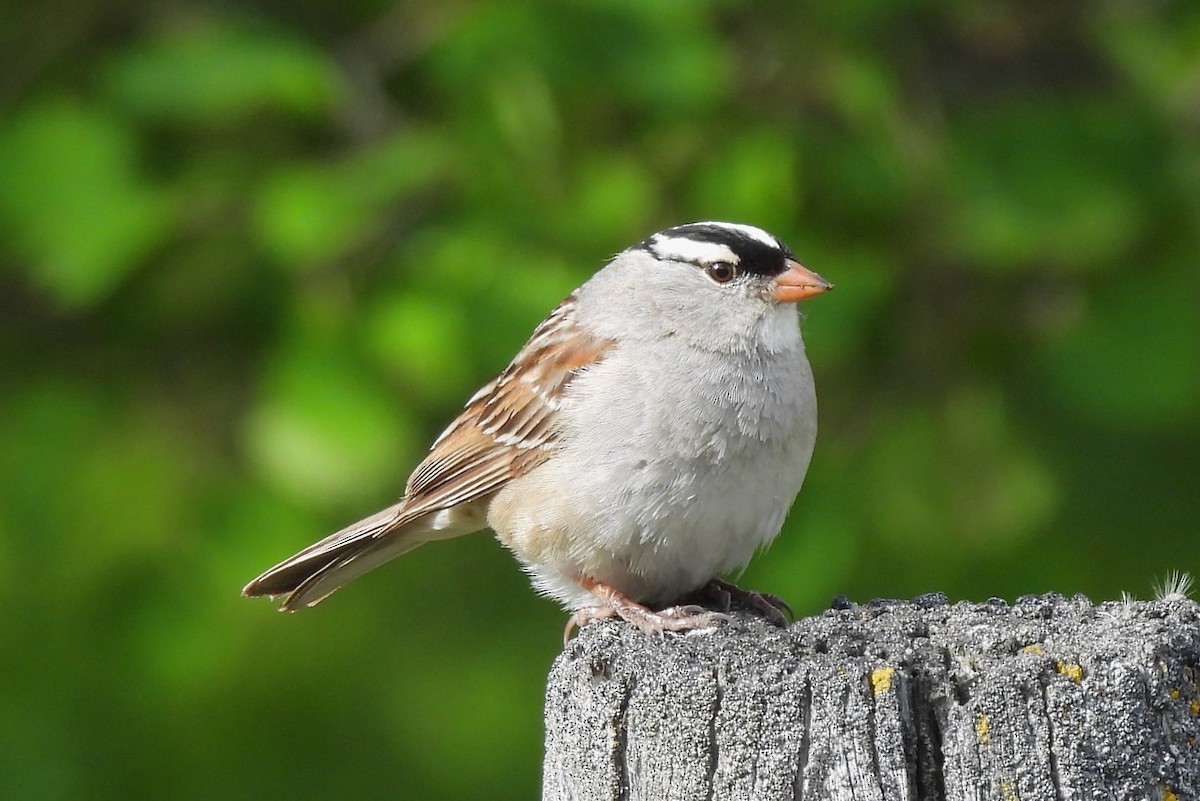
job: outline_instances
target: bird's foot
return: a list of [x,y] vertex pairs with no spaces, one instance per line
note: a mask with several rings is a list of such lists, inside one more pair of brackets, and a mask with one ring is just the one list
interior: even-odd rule
[[697,605],[681,605],[655,611],[631,599],[611,586],[586,578],[581,578],[580,583],[601,601],[601,605],[581,609],[575,612],[568,622],[564,634],[564,644],[568,641],[574,629],[596,620],[618,617],[633,625],[646,634],[660,636],[669,631],[679,632],[712,627],[728,620],[729,616],[723,612],[713,611]]
[[760,612],[771,622],[780,627],[787,627],[789,618],[794,618],[794,613],[787,603],[775,595],[741,588],[729,582],[714,578],[700,591],[706,596],[714,600],[723,611],[728,612],[734,601],[748,605]]
[[567,623],[563,633],[563,640],[564,646],[568,643],[575,629],[580,628],[596,620],[611,619],[617,615],[616,611],[608,606],[595,606],[580,609],[573,613]]

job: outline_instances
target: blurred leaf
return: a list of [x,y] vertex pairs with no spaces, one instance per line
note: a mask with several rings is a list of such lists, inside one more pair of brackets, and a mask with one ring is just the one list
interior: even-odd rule
[[0,448],[0,475],[20,475],[20,480],[8,479],[4,514],[19,527],[13,548],[23,561],[44,566],[35,575],[22,581],[26,593],[35,585],[67,607],[85,600],[95,608],[103,604],[116,576],[133,565],[175,548],[192,532],[186,511],[194,500],[190,490],[196,453],[177,421],[134,402],[121,404],[74,381],[59,380],[25,388],[5,405],[4,418],[11,427]]
[[439,228],[429,227],[410,242],[406,261],[411,269],[405,278],[433,293],[456,297],[470,315],[468,324],[472,346],[467,349],[475,374],[489,378],[504,367],[540,322],[562,299],[605,261],[607,254],[590,254],[591,264],[582,259],[568,261],[560,251],[551,254],[534,247],[531,241],[482,225],[463,224]]
[[796,144],[785,136],[770,130],[760,130],[733,138],[726,148],[698,168],[695,204],[703,218],[748,222],[773,231],[785,231],[795,218],[801,189]]
[[[435,766],[447,764],[458,754],[471,750],[475,742],[469,731],[483,720],[504,728],[513,720],[536,724],[541,720],[540,714],[531,715],[529,702],[540,698],[514,679],[512,673],[490,670],[487,665],[459,662],[412,677],[412,683],[394,694],[390,705],[392,716],[415,717],[424,722],[419,730],[410,730],[409,749],[422,753],[421,766],[414,771],[418,775],[428,772],[441,773]],[[481,776],[503,776],[508,758],[498,749],[482,754],[471,770],[449,779],[443,775],[433,776],[431,782],[465,796],[478,792]],[[468,705],[445,702],[455,696],[456,688],[465,686],[483,688],[477,704]],[[527,735],[528,726],[512,730],[512,737]]]
[[1129,5],[1110,7],[1107,11],[1109,24],[1099,28],[1099,40],[1114,57],[1116,65],[1128,73],[1140,86],[1148,99],[1156,100],[1167,110],[1194,124],[1198,122],[1196,102],[1200,97],[1200,66],[1197,62],[1197,55],[1200,51],[1200,23],[1193,18],[1174,21],[1150,8]]
[[520,65],[541,75],[558,91],[585,105],[596,96],[591,92],[579,92],[579,87],[589,82],[605,95],[616,94],[658,114],[680,114],[709,107],[717,100],[729,74],[729,62],[717,39],[710,33],[701,3],[672,0],[651,4],[614,0],[548,5],[527,1],[496,4],[476,4],[460,17],[452,36],[445,38],[434,55],[435,71],[446,86],[473,87],[479,78]]
[[534,161],[546,161],[556,151],[559,144],[560,127],[558,110],[544,74],[523,63],[508,66],[500,65],[488,73],[485,99],[496,124],[497,129],[511,150],[526,159]]
[[857,52],[844,52],[834,56],[828,63],[828,94],[831,100],[857,130],[869,137],[877,137],[888,132],[888,119],[896,113],[899,92],[896,75],[876,55]]
[[324,346],[299,343],[292,345],[268,371],[264,387],[247,422],[246,439],[250,455],[268,482],[295,499],[319,507],[338,504],[348,498],[373,502],[390,488],[397,499],[401,494],[405,455],[415,453],[416,432],[404,409],[391,401],[364,375]]
[[956,255],[984,268],[1005,271],[1049,264],[1052,269],[1096,270],[1118,254],[1128,252],[1145,223],[1144,210],[1131,200],[1145,176],[1140,168],[1145,141],[1138,122],[1113,105],[1091,105],[1025,101],[989,108],[963,121],[949,174],[951,179],[949,241]]
[[572,198],[554,211],[558,224],[579,247],[595,248],[598,258],[608,249],[615,253],[623,244],[645,236],[645,221],[653,214],[658,202],[658,192],[651,170],[622,154],[604,153],[581,159]]
[[382,299],[368,311],[367,336],[368,345],[378,361],[396,372],[403,385],[414,395],[445,402],[464,401],[470,394],[471,376],[465,359],[470,349],[471,333],[470,325],[460,306],[426,292],[407,292]]
[[214,19],[187,25],[165,36],[142,43],[112,62],[103,73],[103,84],[114,99],[135,115],[160,121],[208,127],[242,118],[261,110],[283,111],[310,118],[328,112],[341,98],[341,81],[336,66],[328,56],[302,42],[283,29],[250,28],[228,21]]
[[869,482],[873,506],[872,522],[878,532],[901,549],[916,541],[953,543],[957,550],[988,552],[1007,551],[1049,524],[1056,507],[1058,493],[1052,474],[1034,451],[1024,445],[1007,416],[1002,396],[993,389],[968,387],[948,398],[940,412],[929,408],[895,410],[882,425],[870,450]]
[[713,107],[722,97],[733,78],[732,64],[724,43],[712,29],[703,3],[686,0],[671,0],[651,4],[627,0],[597,4],[623,10],[629,20],[640,28],[634,36],[611,36],[605,44],[615,73],[613,85],[626,87],[632,97],[657,114],[667,116],[696,113]]
[[137,145],[130,131],[117,119],[100,110],[65,100],[49,100],[24,108],[0,126],[0,223],[11,232],[12,244],[33,281],[66,307],[83,306],[103,299],[169,233],[174,211],[163,203],[158,192],[138,180]]
[[40,693],[31,692],[27,685],[6,682],[8,689],[5,700],[5,718],[8,724],[0,730],[0,747],[4,755],[0,762],[0,793],[9,798],[80,798],[86,795],[90,781],[86,763],[70,750],[63,748],[63,743],[70,742],[72,721],[58,703],[50,705]]
[[1113,425],[1166,430],[1185,425],[1200,406],[1200,288],[1192,263],[1175,277],[1150,281],[1132,280],[1103,285],[1094,292],[1082,321],[1070,333],[1044,349],[1038,362],[1042,379],[1065,406],[1087,415],[1105,428]]
[[385,225],[388,212],[403,198],[430,184],[446,170],[449,153],[435,135],[402,134],[359,154],[345,163],[329,165],[319,164],[285,169],[270,177],[261,189],[255,217],[256,232],[265,248],[286,265],[297,267],[309,267],[342,254]]

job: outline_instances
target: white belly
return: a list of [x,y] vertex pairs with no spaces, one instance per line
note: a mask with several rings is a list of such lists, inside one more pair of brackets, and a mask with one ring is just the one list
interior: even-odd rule
[[[538,588],[573,609],[594,605],[596,600],[575,582],[582,575],[609,584],[634,599],[653,605],[669,603],[714,577],[746,564],[756,550],[775,537],[800,487],[812,453],[816,431],[815,398],[808,364],[797,338],[796,350],[731,370],[705,371],[701,365],[711,365],[711,354],[695,355],[696,365],[679,364],[684,381],[665,382],[645,367],[665,360],[619,350],[578,379],[571,392],[572,409],[560,452],[498,493],[489,508],[488,523],[525,566]],[[598,379],[613,392],[577,392]],[[743,386],[728,380],[727,375],[745,375]]]

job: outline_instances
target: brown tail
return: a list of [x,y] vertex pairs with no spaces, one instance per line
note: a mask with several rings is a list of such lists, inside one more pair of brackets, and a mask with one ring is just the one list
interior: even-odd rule
[[421,536],[421,521],[405,521],[401,514],[403,506],[401,502],[355,523],[316,543],[269,569],[245,586],[241,594],[247,596],[285,596],[280,610],[291,611],[314,605],[343,585],[374,568],[415,548],[427,540]]

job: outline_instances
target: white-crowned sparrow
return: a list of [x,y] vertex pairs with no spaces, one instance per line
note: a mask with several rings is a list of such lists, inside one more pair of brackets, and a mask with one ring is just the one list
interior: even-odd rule
[[280,609],[294,610],[315,604],[352,579],[424,543],[491,528],[529,572],[537,589],[575,612],[570,625],[616,614],[650,633],[708,626],[723,616],[694,605],[661,608],[705,587],[719,596],[737,589],[715,578],[747,563],[755,551],[775,538],[805,476],[817,435],[814,381],[802,342],[796,302],[832,288],[824,279],[803,267],[779,239],[756,227],[720,222],[702,222],[669,228],[620,253],[547,316],[507,368],[473,396],[409,478],[403,500],[314,544],[263,573],[244,588],[244,595],[285,596]]

